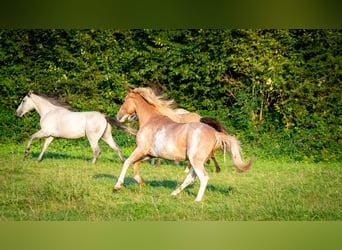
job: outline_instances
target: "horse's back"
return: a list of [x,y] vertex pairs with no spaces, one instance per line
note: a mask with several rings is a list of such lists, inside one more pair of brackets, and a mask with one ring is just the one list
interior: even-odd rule
[[190,113],[185,113],[180,115],[180,122],[182,123],[199,122],[201,118],[201,116],[195,113],[189,112]]
[[84,115],[87,119],[88,120],[93,120],[106,121],[105,119],[105,115],[102,114],[102,113],[95,111],[89,111],[85,112],[77,112],[80,113],[82,115]]

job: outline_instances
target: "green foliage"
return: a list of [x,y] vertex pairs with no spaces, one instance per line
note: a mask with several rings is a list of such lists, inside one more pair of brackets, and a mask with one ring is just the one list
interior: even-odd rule
[[[21,140],[19,127],[13,129],[11,125],[21,123],[12,115],[24,95],[31,89],[51,93],[58,93],[79,111],[96,110],[114,117],[126,93],[125,87],[151,86],[162,91],[170,98],[174,98],[180,107],[219,119],[247,145],[259,155],[276,157],[280,154],[287,155],[298,160],[318,160],[341,159],[341,64],[341,30],[210,30],[204,29],[182,30],[56,30],[0,30],[0,88],[2,112],[5,123],[0,132],[1,140],[11,139]],[[30,115],[23,123],[36,125]]]

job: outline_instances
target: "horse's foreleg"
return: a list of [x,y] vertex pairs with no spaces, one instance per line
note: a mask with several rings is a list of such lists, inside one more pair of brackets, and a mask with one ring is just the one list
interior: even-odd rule
[[119,177],[117,182],[114,187],[114,190],[120,190],[122,186],[122,185],[124,182],[124,178],[128,168],[130,164],[130,163],[127,158],[127,160],[124,163]]
[[52,141],[53,141],[54,137],[50,136],[48,137],[47,137],[45,141],[41,151],[38,158],[37,157],[37,162],[41,161],[42,159],[42,157],[44,153]]
[[196,176],[196,174],[193,168],[192,168],[190,172],[187,176],[183,183],[182,183],[180,187],[179,187],[174,191],[170,194],[174,196],[178,194],[185,188],[195,180]]
[[134,178],[142,187],[144,184],[144,180],[140,177],[139,173],[138,168],[142,161],[137,161],[139,162],[134,163]]
[[30,136],[28,141],[27,144],[24,154],[24,157],[27,157],[29,153],[31,144],[32,144],[33,139],[40,138],[47,136],[47,135],[44,131],[40,130],[39,131],[35,133]]
[[[128,168],[131,163],[138,161],[144,156],[144,152],[143,154],[139,149],[136,148],[126,161],[124,162],[123,167],[121,171],[120,175],[117,182],[114,187],[114,190],[120,190],[124,182],[124,178],[126,174]],[[140,175],[139,178],[141,178]]]

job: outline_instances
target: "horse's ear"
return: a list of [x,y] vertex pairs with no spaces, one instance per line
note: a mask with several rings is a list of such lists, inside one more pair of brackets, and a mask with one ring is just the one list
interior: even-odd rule
[[31,96],[34,92],[35,91],[31,90],[28,92],[28,96]]
[[131,88],[127,87],[126,88],[126,89],[128,93],[132,93],[133,91]]

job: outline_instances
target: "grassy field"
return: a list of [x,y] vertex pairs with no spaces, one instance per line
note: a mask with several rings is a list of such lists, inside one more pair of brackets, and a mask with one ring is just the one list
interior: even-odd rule
[[[243,173],[236,173],[229,161],[228,167],[224,166],[222,156],[218,155],[222,169],[221,173],[215,173],[213,163],[208,164],[207,169],[210,177],[203,202],[198,203],[194,202],[199,186],[198,180],[174,198],[169,194],[185,179],[184,165],[177,166],[165,160],[159,168],[147,162],[141,165],[140,172],[145,181],[145,187],[140,187],[134,180],[132,166],[127,172],[124,189],[113,194],[112,188],[116,181],[122,166],[119,160],[106,144],[101,144],[102,153],[96,165],[91,164],[92,152],[86,141],[79,140],[75,143],[61,143],[57,140],[52,143],[41,163],[34,162],[40,151],[41,143],[36,142],[32,144],[30,157],[23,159],[24,144],[0,144],[0,221],[33,221],[40,220],[53,221],[57,220],[90,221],[227,221],[264,220],[268,221],[289,220],[342,220],[342,167],[340,163],[301,163],[278,160],[268,161],[261,159],[256,160],[250,171]],[[125,158],[132,152],[132,148],[123,148]]]

